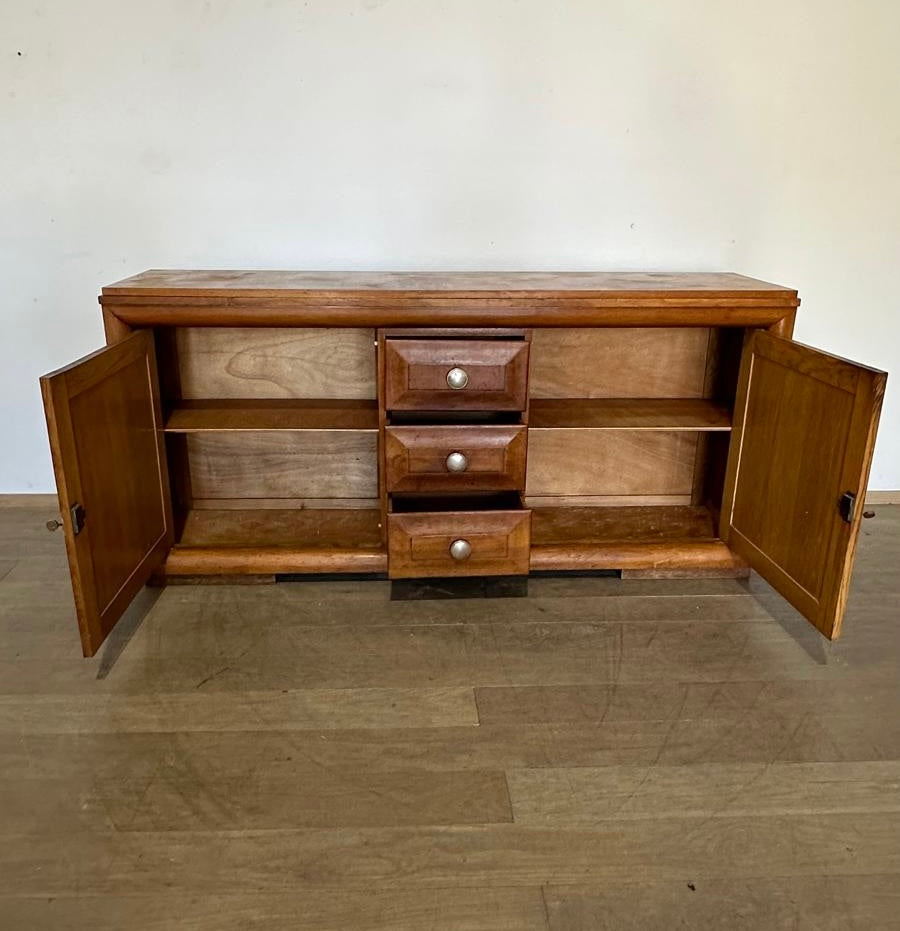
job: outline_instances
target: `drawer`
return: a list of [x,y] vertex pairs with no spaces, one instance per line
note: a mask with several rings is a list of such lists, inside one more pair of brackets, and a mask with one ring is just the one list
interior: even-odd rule
[[523,410],[526,404],[529,343],[519,340],[412,340],[388,339],[385,344],[385,405],[388,410],[478,410],[482,411]]
[[527,510],[494,511],[405,512],[388,514],[389,577],[394,578],[511,575],[526,575],[529,570],[531,512]]
[[499,426],[468,425],[464,426],[391,426],[385,432],[386,489],[390,492],[432,492],[524,490],[525,477],[526,443],[527,428],[523,426]]

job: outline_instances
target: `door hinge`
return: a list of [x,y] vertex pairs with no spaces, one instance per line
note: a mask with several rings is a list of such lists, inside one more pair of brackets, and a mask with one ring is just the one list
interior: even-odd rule
[[843,520],[848,524],[852,523],[855,515],[856,505],[856,494],[847,490],[841,497],[838,504],[840,514]]
[[80,533],[84,526],[86,516],[84,508],[81,504],[77,502],[70,507],[70,514],[72,523],[73,535],[77,536]]

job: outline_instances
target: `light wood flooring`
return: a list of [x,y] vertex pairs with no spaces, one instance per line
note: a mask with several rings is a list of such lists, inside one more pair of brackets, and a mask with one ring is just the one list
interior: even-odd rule
[[789,929],[844,931],[900,927],[900,507],[879,506],[876,520],[866,521],[842,640],[829,645],[762,582],[533,578],[528,599],[392,601],[386,581],[148,588],[95,659],[81,659],[61,536],[43,529],[55,506],[0,500],[0,927],[3,931],[315,929],[401,931]]

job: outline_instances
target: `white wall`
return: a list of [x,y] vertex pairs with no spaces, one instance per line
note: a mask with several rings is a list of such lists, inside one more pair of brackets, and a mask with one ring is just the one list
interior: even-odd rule
[[48,491],[53,483],[36,378],[103,342],[96,295],[102,285],[148,267],[452,268],[734,270],[797,287],[804,300],[795,335],[804,341],[893,371],[870,487],[900,489],[900,68],[897,64],[900,6],[895,0],[706,0],[170,0],[0,0],[0,436],[0,492]]

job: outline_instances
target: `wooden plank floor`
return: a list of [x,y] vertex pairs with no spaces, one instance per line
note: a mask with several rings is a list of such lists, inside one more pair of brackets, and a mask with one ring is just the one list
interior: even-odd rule
[[145,591],[96,658],[81,660],[61,537],[42,529],[54,506],[0,499],[0,930],[126,931],[267,929],[589,931],[600,929],[900,929],[900,507],[879,506],[877,520],[866,521],[842,640],[829,645],[760,580],[648,581],[533,579],[528,599],[391,601],[387,582],[179,587]]

